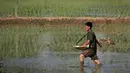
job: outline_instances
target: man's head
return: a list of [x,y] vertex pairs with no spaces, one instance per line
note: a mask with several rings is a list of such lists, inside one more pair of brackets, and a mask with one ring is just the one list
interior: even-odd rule
[[92,26],[92,22],[87,22],[85,23],[86,27],[85,27],[87,31],[91,30]]

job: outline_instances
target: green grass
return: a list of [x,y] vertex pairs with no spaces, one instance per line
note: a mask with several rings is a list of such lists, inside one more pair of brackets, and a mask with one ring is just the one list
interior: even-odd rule
[[[38,51],[49,49],[53,51],[63,52],[67,51],[65,52],[80,51],[78,50],[72,49],[75,44],[86,32],[83,28],[85,27],[82,25],[77,25],[73,26],[67,25],[59,25],[43,26],[33,25],[19,26],[15,26],[9,25],[6,27],[1,27],[0,30],[0,51],[1,51],[0,56],[1,58],[16,57],[28,57],[37,55],[40,52]],[[109,37],[110,38],[115,41],[116,45],[103,45],[103,48],[99,49],[102,51],[106,51],[121,52],[127,52],[128,49],[130,45],[130,35],[127,34],[130,34],[130,25],[120,24],[121,25],[115,24],[102,24],[100,25],[96,25],[93,29],[97,35],[98,38],[100,38],[102,37],[99,37],[98,32],[103,33],[101,34],[106,35],[105,38]],[[79,43],[79,45],[83,44],[85,41],[84,39],[83,41]]]
[[130,16],[130,1],[128,0],[81,0],[63,0],[65,1],[57,0],[10,0],[1,0],[0,12],[0,17],[13,16],[27,16],[44,17],[50,17],[61,16],[78,17],[90,16],[94,17],[98,16],[99,17],[121,17]]
[[[130,25],[124,24],[112,24],[106,25],[102,24],[104,25],[100,25],[95,29],[98,30],[100,32],[106,33],[107,34],[107,38],[108,37],[115,41],[116,45],[112,46],[108,46],[110,45],[104,47],[103,51],[104,49],[104,51],[108,51],[123,52],[127,52],[128,49],[130,45],[129,40],[130,42],[130,37],[129,39],[130,35],[127,34],[130,34],[130,28],[129,30],[130,26]],[[105,49],[106,48],[108,49]]]
[[38,31],[34,29],[36,28],[34,27],[29,28],[25,27],[21,27],[23,28],[19,27],[15,26],[16,27],[10,26],[6,28],[0,28],[1,33],[0,34],[1,38],[0,36],[1,42],[0,41],[1,45],[0,43],[1,48],[0,46],[1,50],[0,48],[1,52],[1,56],[6,57],[12,56],[13,57],[22,57],[36,55],[36,51],[38,51],[38,49],[36,49],[40,46],[35,43],[36,39],[35,35],[39,33],[35,33]]

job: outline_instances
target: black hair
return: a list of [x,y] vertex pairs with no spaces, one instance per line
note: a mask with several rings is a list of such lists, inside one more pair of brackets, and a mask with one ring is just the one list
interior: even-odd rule
[[93,25],[92,26],[92,22],[86,22],[85,25],[90,27],[90,29],[91,29]]

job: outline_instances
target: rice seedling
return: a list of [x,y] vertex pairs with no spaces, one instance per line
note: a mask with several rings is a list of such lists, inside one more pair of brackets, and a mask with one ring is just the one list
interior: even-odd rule
[[[129,16],[130,14],[130,8],[129,10],[130,5],[128,0],[120,0],[122,1],[114,0],[96,0],[95,1],[89,0],[80,1],[78,0],[69,0],[64,1],[56,0],[30,0],[32,1],[26,0],[27,1],[23,0],[22,1],[18,0],[10,1],[8,0],[1,0],[1,5],[3,6],[0,6],[0,17],[15,16],[26,16],[43,17],[50,17],[59,16],[76,17],[84,17],[88,16],[97,17],[122,17]],[[4,6],[3,4],[4,2]]]
[[[42,26],[42,27],[37,25],[33,25],[17,26],[10,26],[12,25],[5,27],[1,27],[0,30],[1,31],[0,34],[0,52],[1,50],[0,56],[3,58],[7,58],[11,56],[14,57],[24,57],[33,56],[37,54],[40,50],[43,50],[48,48],[52,50],[53,51],[67,52],[78,51],[78,50],[73,49],[73,47],[77,41],[79,39],[87,32],[83,29],[84,27],[84,25],[74,25],[76,26],[68,25],[60,25],[54,26],[56,25],[46,26]],[[130,34],[129,31],[130,31],[129,29],[130,25],[120,24],[120,26],[117,24],[111,24],[105,25],[107,24],[100,24],[102,25],[97,25],[92,29],[97,32],[96,34],[98,35],[98,32],[102,33],[102,35],[107,35],[103,38],[111,38],[117,44],[113,45],[103,45],[102,51],[106,51],[123,52],[127,52],[128,49],[130,45],[129,43],[130,39],[127,37],[130,37],[128,34]],[[80,42],[79,45],[83,44],[86,41],[84,40]]]

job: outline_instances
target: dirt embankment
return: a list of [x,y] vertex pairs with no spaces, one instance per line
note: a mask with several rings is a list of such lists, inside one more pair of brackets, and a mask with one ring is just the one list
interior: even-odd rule
[[83,24],[84,22],[91,21],[96,24],[112,24],[110,23],[115,24],[121,24],[119,23],[126,24],[130,24],[130,17],[115,18],[101,17],[8,17],[4,18],[0,18],[0,25],[9,24],[44,24],[42,25],[47,24],[62,24],[60,25],[67,24]]

